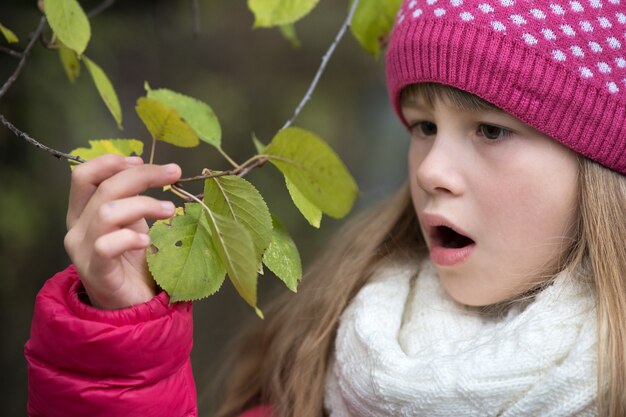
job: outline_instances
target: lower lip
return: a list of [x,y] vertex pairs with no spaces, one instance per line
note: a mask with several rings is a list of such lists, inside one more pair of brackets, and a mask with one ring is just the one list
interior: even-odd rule
[[431,247],[429,251],[431,260],[437,265],[442,266],[451,266],[459,264],[469,257],[475,248],[475,243],[461,248],[447,248],[440,246]]

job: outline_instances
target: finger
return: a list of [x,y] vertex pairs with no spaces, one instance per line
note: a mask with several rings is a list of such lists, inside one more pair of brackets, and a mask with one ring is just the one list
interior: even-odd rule
[[73,226],[91,197],[101,183],[105,180],[123,170],[143,163],[142,159],[138,157],[124,157],[119,155],[107,154],[93,159],[78,166],[73,170],[72,175],[68,209],[66,222],[69,230]]
[[169,164],[167,165],[144,165],[131,168],[120,172],[102,182],[87,205],[89,206],[98,207],[110,201],[122,199],[134,196],[143,192],[150,188],[159,187],[175,183],[180,177],[181,173],[180,167],[175,164]]
[[105,271],[98,271],[103,265],[110,265],[109,261],[116,258],[129,251],[147,248],[150,244],[150,239],[148,235],[143,233],[138,233],[129,229],[121,229],[99,237],[94,243],[94,248],[90,263],[93,274]]
[[108,202],[99,207],[95,216],[90,219],[86,239],[89,241],[97,239],[98,237],[122,228],[128,228],[133,229],[132,225],[145,218],[156,219],[164,219],[172,216],[175,211],[175,207],[173,203],[168,201],[163,201],[147,196],[135,196],[127,198]]

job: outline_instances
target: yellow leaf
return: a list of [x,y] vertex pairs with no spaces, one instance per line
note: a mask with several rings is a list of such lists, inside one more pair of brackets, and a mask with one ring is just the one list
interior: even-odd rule
[[144,97],[139,98],[136,106],[136,110],[140,118],[146,126],[154,139],[169,143],[181,147],[194,147],[199,145],[199,138],[194,129],[189,126],[176,110],[168,107],[158,101]]
[[[144,145],[141,141],[133,139],[104,139],[100,140],[89,140],[90,148],[78,148],[71,151],[71,155],[79,156],[85,160],[89,160],[101,155],[108,154],[114,154],[126,156],[130,156],[135,155],[140,156],[143,152]],[[76,165],[71,165],[72,170]]]
[[80,64],[77,57],[76,53],[71,49],[61,45],[59,48],[59,56],[63,67],[70,81],[74,82],[80,73]]

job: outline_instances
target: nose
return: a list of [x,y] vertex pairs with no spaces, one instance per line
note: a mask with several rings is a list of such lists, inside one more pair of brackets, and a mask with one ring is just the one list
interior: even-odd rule
[[412,160],[408,161],[414,178],[422,189],[429,194],[461,195],[463,191],[463,177],[462,173],[463,167],[467,162],[462,147],[462,141],[452,135],[440,131],[435,138],[426,142],[416,141],[412,142],[410,156]]

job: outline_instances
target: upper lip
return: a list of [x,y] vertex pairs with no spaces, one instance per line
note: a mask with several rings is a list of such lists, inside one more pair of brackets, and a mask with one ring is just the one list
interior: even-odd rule
[[437,235],[437,227],[443,226],[447,227],[451,229],[457,233],[466,237],[472,240],[475,240],[472,236],[467,233],[461,228],[442,215],[433,213],[427,213],[423,212],[421,216],[421,221],[424,228],[425,228],[428,235],[431,239],[435,238]]

